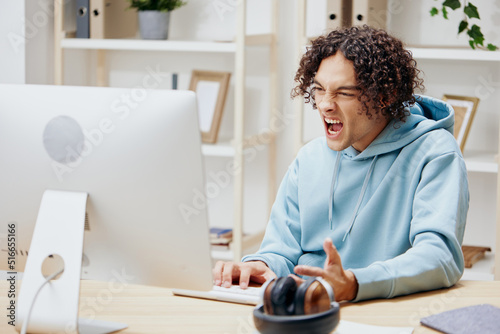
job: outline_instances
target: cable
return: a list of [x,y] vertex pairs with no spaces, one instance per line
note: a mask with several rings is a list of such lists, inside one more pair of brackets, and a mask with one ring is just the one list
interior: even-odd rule
[[31,304],[26,318],[23,323],[20,334],[26,334],[26,332],[29,321],[33,307],[38,296],[43,287],[53,279],[64,271],[64,268],[61,268],[60,270],[53,274],[47,277],[43,284],[39,287],[34,296]]

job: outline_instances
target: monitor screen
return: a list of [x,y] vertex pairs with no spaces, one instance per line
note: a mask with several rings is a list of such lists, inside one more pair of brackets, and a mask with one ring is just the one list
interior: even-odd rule
[[[0,245],[1,251],[0,270],[23,272],[43,192],[48,189],[84,192],[88,193],[82,265],[82,279],[110,280],[122,273],[132,283],[189,289],[208,290],[212,287],[210,250],[206,207],[198,203],[197,194],[204,193],[203,165],[195,96],[193,92],[185,91],[32,85],[0,85]],[[15,268],[8,266],[8,246],[9,226],[15,226]]]

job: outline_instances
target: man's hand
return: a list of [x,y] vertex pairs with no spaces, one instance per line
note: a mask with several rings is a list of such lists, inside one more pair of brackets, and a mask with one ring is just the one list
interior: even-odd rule
[[215,285],[229,288],[234,280],[238,278],[240,287],[244,289],[248,287],[250,280],[257,283],[263,283],[267,280],[277,276],[264,262],[260,261],[238,262],[239,263],[218,261],[213,269],[213,276]]
[[355,276],[351,271],[343,269],[340,256],[338,252],[333,244],[331,238],[326,238],[323,245],[326,255],[325,265],[323,269],[316,267],[301,265],[296,266],[294,270],[296,274],[310,276],[319,276],[324,278],[332,287],[334,291],[336,301],[353,300],[357,296],[358,284]]

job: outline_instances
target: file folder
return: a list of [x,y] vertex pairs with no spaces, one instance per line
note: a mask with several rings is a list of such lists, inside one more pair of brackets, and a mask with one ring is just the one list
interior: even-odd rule
[[351,26],[352,4],[352,0],[327,0],[327,22],[326,26],[328,31],[333,30],[340,27],[347,27]]
[[386,29],[387,15],[388,17],[387,8],[387,0],[353,0],[352,2],[353,6],[352,11],[352,25],[368,25],[377,28]]
[[90,0],[90,38],[96,38],[100,39],[107,38],[134,38],[137,34],[137,12],[132,9],[128,9],[129,5],[128,0]]
[[89,0],[77,0],[76,5],[76,38],[90,38],[89,15]]

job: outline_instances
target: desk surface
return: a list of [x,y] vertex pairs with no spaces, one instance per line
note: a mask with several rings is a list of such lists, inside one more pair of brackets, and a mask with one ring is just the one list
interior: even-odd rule
[[[185,297],[173,296],[169,289],[132,285],[123,285],[92,281],[81,281],[80,316],[127,323],[129,328],[120,332],[124,334],[143,333],[215,333],[219,334],[232,333],[250,334],[255,332],[252,317],[253,306],[226,303]],[[414,333],[438,333],[419,324],[419,318],[456,308],[478,304],[487,303],[500,307],[500,281],[462,281],[452,288],[427,292],[385,300],[378,300],[355,303],[346,303],[341,306],[341,319],[345,320],[374,325],[415,327]],[[0,281],[0,305],[1,313],[0,333],[16,333],[15,329],[7,324],[8,286],[6,281]]]

